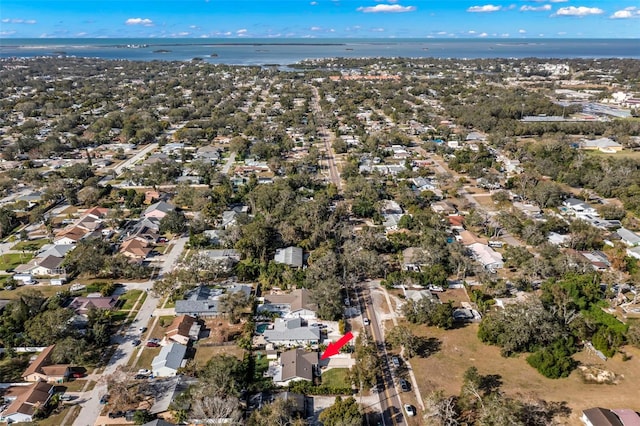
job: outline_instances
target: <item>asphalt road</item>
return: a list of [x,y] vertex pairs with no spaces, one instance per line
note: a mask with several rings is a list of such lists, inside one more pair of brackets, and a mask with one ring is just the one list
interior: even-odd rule
[[[325,158],[329,172],[329,181],[333,183],[337,188],[340,193],[342,188],[340,175],[335,160],[335,154],[331,142],[333,134],[329,129],[323,126],[318,126],[317,133],[319,134],[324,146]],[[321,116],[322,111],[320,106],[318,89],[314,86],[311,86],[314,94],[311,105],[314,112],[317,116]]]
[[[152,292],[148,292],[147,297],[132,323],[119,333],[113,336],[111,340],[118,347],[107,363],[102,378],[112,373],[120,366],[125,365],[132,355],[135,348],[131,342],[141,338],[139,328],[147,326],[152,314],[157,307],[160,299],[153,296]],[[98,418],[103,407],[99,402],[101,396],[107,393],[107,386],[105,380],[99,380],[92,392],[84,395],[85,400],[81,405],[81,410],[73,425],[78,426],[93,426]],[[184,237],[174,240],[172,250],[165,258],[157,278],[174,269],[188,239],[188,238]],[[150,290],[153,285],[153,281],[133,284],[131,288]]]
[[365,315],[370,321],[368,329],[375,344],[382,363],[382,372],[381,383],[385,389],[379,390],[378,394],[382,411],[382,421],[384,426],[399,425],[405,424],[402,409],[402,403],[398,394],[393,373],[389,360],[384,340],[384,335],[380,328],[380,324],[372,302],[369,286],[360,286],[359,292],[364,308]]

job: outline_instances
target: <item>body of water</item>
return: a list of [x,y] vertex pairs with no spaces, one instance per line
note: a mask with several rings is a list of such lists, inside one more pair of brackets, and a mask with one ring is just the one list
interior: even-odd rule
[[249,39],[238,40],[220,39],[0,39],[0,58],[14,57],[69,56],[150,61],[155,60],[183,61],[199,58],[211,63],[237,65],[292,64],[302,60],[338,57],[369,58],[377,57],[438,58],[523,58],[527,57],[548,58],[633,58],[640,59],[640,39],[521,39],[517,40],[499,39],[396,39],[392,40],[370,39],[299,39],[295,40]]

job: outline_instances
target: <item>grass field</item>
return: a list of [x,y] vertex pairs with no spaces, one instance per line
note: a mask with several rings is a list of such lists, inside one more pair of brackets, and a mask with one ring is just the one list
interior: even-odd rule
[[0,270],[5,270],[14,268],[22,264],[29,262],[33,258],[33,254],[28,252],[23,253],[7,253],[0,256]]
[[124,301],[122,307],[119,309],[127,311],[132,309],[135,303],[142,292],[142,290],[130,290],[123,294],[124,295],[119,296],[119,300]]
[[234,345],[233,346],[229,346],[197,346],[195,355],[194,360],[198,366],[202,366],[215,355],[222,354],[231,355],[243,360],[245,351],[242,349]]
[[14,245],[11,249],[18,251],[24,250],[25,251],[36,251],[46,244],[50,242],[48,239],[44,238],[42,239],[27,241],[22,241]]
[[567,378],[555,380],[545,378],[527,364],[523,354],[518,357],[504,358],[499,354],[499,347],[484,345],[477,337],[478,324],[473,324],[463,328],[445,331],[432,327],[415,327],[416,334],[439,339],[442,343],[439,351],[426,358],[412,358],[411,363],[423,396],[441,388],[446,394],[455,395],[459,394],[464,371],[472,366],[477,367],[481,375],[499,374],[503,383],[501,388],[507,395],[514,396],[519,395],[525,398],[539,398],[549,401],[565,401],[573,411],[566,424],[573,425],[581,425],[579,418],[583,409],[597,406],[613,408],[621,407],[640,410],[640,401],[637,384],[640,379],[640,349],[626,347],[625,351],[632,359],[623,362],[621,354],[607,361],[602,361],[593,354],[582,352],[574,357],[583,365],[595,365],[623,376],[618,385],[584,384],[577,370]]
[[605,153],[598,151],[585,150],[584,152],[592,156],[597,157],[601,157],[621,159],[629,159],[640,160],[640,151],[625,150],[615,153]]
[[19,298],[22,293],[31,291],[36,290],[40,292],[44,297],[48,297],[52,296],[61,291],[69,290],[70,284],[60,286],[41,285],[31,286],[20,286],[13,290],[0,290],[0,299],[6,299],[15,300]]
[[331,387],[336,388],[351,388],[352,385],[347,376],[349,370],[345,368],[333,368],[322,373],[322,385]]

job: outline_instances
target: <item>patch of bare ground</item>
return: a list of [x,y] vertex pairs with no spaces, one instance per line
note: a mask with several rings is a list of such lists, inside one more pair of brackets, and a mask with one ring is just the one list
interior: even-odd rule
[[580,370],[576,370],[567,378],[554,380],[545,378],[526,363],[526,354],[510,358],[502,358],[498,347],[486,345],[479,341],[477,334],[478,324],[471,324],[462,328],[451,330],[443,330],[433,327],[413,326],[416,334],[439,339],[441,343],[440,350],[426,358],[412,358],[411,362],[419,385],[424,396],[435,390],[442,389],[448,394],[459,394],[463,374],[468,367],[475,366],[482,375],[496,374],[500,376],[503,384],[501,388],[507,395],[558,402],[565,401],[572,411],[570,417],[564,420],[567,425],[582,425],[580,418],[583,409],[594,407],[627,408],[640,411],[640,399],[638,395],[638,383],[640,379],[640,349],[625,346],[624,351],[630,359],[624,361],[623,356],[619,354],[606,361],[599,359],[595,354],[585,351],[578,353],[573,357],[582,365],[595,367],[616,374],[617,384],[600,384],[586,383]]

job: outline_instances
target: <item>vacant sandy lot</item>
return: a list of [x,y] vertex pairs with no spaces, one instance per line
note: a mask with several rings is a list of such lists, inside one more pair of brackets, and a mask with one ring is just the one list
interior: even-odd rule
[[617,385],[584,384],[576,370],[566,379],[553,380],[545,378],[527,364],[524,355],[517,358],[504,358],[500,356],[499,348],[481,343],[476,336],[478,324],[472,324],[460,329],[446,331],[431,327],[416,327],[415,333],[440,339],[442,343],[440,351],[425,359],[413,358],[411,362],[422,392],[424,396],[437,389],[442,389],[449,394],[458,394],[462,383],[462,376],[467,367],[476,366],[481,374],[499,374],[503,380],[502,390],[509,395],[522,395],[552,401],[565,401],[572,410],[572,416],[565,422],[569,425],[582,425],[579,418],[583,409],[597,406],[611,408],[629,408],[640,412],[640,350],[633,348],[625,348],[626,353],[632,357],[629,361],[622,361],[622,355],[617,355],[606,362],[589,353],[579,353],[574,357],[584,365],[595,365],[623,376]]

